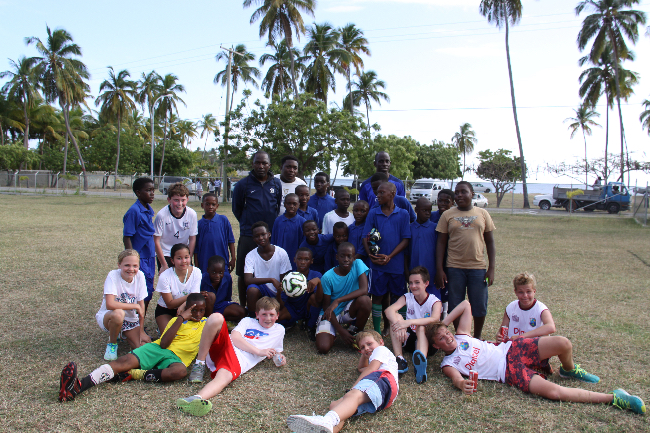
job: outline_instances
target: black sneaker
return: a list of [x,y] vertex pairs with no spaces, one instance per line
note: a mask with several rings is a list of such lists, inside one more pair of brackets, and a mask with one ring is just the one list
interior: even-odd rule
[[60,379],[60,390],[58,399],[60,402],[73,401],[78,393],[79,394],[81,390],[81,383],[77,376],[77,365],[73,362],[69,362],[62,371]]
[[311,341],[315,341],[316,339],[316,328],[314,327],[307,327],[307,330],[308,336]]
[[403,374],[409,371],[408,363],[405,359],[401,357],[397,357],[398,372],[399,374]]

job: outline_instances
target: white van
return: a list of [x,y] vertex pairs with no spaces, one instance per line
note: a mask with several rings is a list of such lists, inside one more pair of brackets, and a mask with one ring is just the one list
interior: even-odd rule
[[430,200],[434,207],[437,203],[437,197],[440,190],[445,189],[450,189],[450,183],[444,180],[425,178],[416,180],[410,190],[410,202],[415,203],[419,198],[424,197]]

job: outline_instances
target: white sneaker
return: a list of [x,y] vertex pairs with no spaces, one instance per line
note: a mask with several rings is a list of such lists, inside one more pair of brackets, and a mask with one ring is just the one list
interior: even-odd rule
[[322,416],[313,416],[293,415],[288,417],[287,424],[293,433],[333,433],[334,426],[330,423]]
[[117,344],[108,343],[105,350],[104,359],[107,361],[112,361],[117,360],[118,356],[117,355]]

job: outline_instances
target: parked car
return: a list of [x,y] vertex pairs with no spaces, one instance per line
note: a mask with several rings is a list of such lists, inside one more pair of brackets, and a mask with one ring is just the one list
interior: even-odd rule
[[196,195],[196,184],[190,179],[186,177],[172,176],[164,176],[162,180],[159,185],[159,191],[166,195],[169,187],[173,184],[179,182],[185,185],[188,189],[191,195]]
[[471,184],[475,193],[491,193],[491,189],[488,184],[488,186],[486,186],[482,183],[476,183],[472,182]]
[[488,200],[485,196],[481,194],[475,193],[472,198],[472,202],[473,206],[484,208],[487,208],[488,204]]
[[445,180],[424,178],[422,179],[417,179],[410,190],[410,203],[416,203],[419,198],[423,197],[429,199],[434,206],[437,204],[437,197],[440,190],[445,189],[449,189],[450,187],[449,183]]
[[533,202],[533,206],[539,206],[540,209],[544,210],[548,210],[552,207],[560,207],[560,205],[556,204],[552,194],[539,194],[534,197]]

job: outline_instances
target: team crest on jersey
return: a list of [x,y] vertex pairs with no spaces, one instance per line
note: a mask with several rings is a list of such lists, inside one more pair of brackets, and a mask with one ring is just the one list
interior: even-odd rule
[[462,342],[461,342],[459,346],[461,349],[462,350],[467,350],[469,347],[469,343],[465,341],[464,341]]
[[512,321],[519,322],[520,319],[519,318],[517,315],[513,315],[512,319],[514,320]]
[[183,227],[185,230],[189,229],[189,222],[185,221],[187,222],[183,222]]
[[245,338],[252,339],[258,339],[265,336],[268,336],[269,334],[256,329],[247,329],[244,335]]
[[273,194],[274,192],[275,194],[275,189],[274,188],[270,188],[269,192]]
[[456,356],[455,358],[454,356],[453,362],[455,365],[459,365],[459,364],[461,360],[462,359],[458,356]]
[[477,217],[478,216],[465,216],[461,217],[457,217],[453,218],[456,220],[460,223],[462,228],[470,228],[472,223]]
[[531,327],[535,327],[536,325],[536,318],[531,318],[529,323]]
[[430,313],[428,312],[424,314],[424,318],[426,318],[430,317]]

